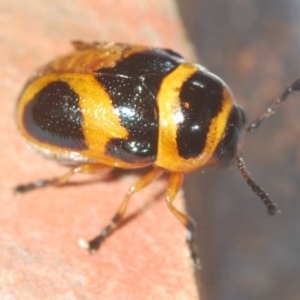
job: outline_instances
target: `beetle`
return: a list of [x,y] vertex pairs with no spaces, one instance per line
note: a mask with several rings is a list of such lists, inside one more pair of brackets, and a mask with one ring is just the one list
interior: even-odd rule
[[277,206],[268,195],[251,177],[240,154],[239,143],[241,135],[247,131],[252,131],[259,127],[260,123],[273,114],[278,105],[288,98],[290,94],[300,89],[300,79],[285,89],[282,94],[258,119],[247,127],[244,110],[235,102],[232,92],[225,82],[201,65],[187,62],[182,56],[171,50],[144,46],[105,42],[88,43],[78,41],[74,42],[75,50],[69,54],[59,57],[37,70],[26,84],[18,100],[17,109],[17,120],[20,131],[30,145],[43,155],[56,160],[69,167],[68,173],[58,177],[19,185],[14,190],[21,193],[48,186],[65,185],[76,173],[91,173],[100,172],[106,168],[137,169],[151,167],[128,191],[111,221],[96,237],[87,242],[81,240],[81,246],[92,252],[97,250],[118,225],[123,217],[132,195],[166,172],[169,177],[165,197],[166,205],[187,230],[186,238],[194,264],[199,267],[200,261],[194,246],[194,235],[195,225],[193,220],[174,206],[174,199],[180,189],[185,174],[197,170],[210,166],[222,167],[235,163],[249,186],[265,204],[270,215],[274,215],[278,211]]

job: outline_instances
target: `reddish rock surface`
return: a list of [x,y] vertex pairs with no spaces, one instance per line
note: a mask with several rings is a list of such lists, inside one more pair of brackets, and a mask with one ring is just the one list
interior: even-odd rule
[[[69,40],[79,39],[89,41],[108,40],[141,43],[174,48],[191,57],[191,51],[188,47],[173,1],[53,1],[19,0],[13,1],[3,0],[0,4],[0,72],[1,76],[0,127],[1,154],[0,183],[1,188],[0,201],[0,212],[1,242],[0,255],[1,266],[0,277],[0,299],[181,299],[197,299],[197,290],[187,248],[184,241],[185,231],[168,210],[163,201],[153,201],[149,207],[119,230],[108,239],[98,253],[91,255],[80,249],[77,242],[79,238],[91,238],[107,223],[115,211],[128,187],[136,180],[136,176],[124,176],[117,180],[62,188],[49,188],[14,197],[12,190],[16,184],[61,174],[65,170],[51,161],[47,161],[25,147],[25,142],[17,131],[14,114],[17,97],[29,75],[33,70],[56,56],[70,50]],[[163,190],[165,182],[161,179],[134,197],[128,215],[141,208]],[[182,201],[182,197],[178,197],[178,206]],[[79,175],[78,180],[86,178]]]

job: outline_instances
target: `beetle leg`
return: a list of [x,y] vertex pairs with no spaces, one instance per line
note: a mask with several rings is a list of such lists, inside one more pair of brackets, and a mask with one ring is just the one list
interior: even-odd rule
[[53,185],[54,186],[61,186],[67,184],[72,176],[78,173],[95,173],[100,171],[98,170],[103,170],[104,168],[109,169],[100,164],[84,164],[78,166],[72,167],[64,174],[61,176],[50,179],[41,179],[34,182],[19,185],[14,188],[14,192],[17,193],[23,193],[40,188],[41,188]]
[[181,223],[187,230],[186,241],[189,246],[190,254],[194,264],[196,268],[200,268],[200,259],[195,249],[194,240],[195,223],[190,217],[185,214],[181,212],[173,206],[173,202],[182,185],[184,175],[181,173],[171,173],[169,180],[169,185],[167,191],[165,195],[165,200],[170,210]]
[[79,243],[81,247],[90,251],[90,252],[94,252],[98,250],[104,240],[116,229],[119,224],[125,213],[132,195],[142,189],[163,173],[163,170],[156,168],[154,168],[138,180],[135,184],[130,187],[117,211],[111,220],[110,223],[101,230],[100,234],[95,237],[91,240],[87,242],[84,240],[80,240]]

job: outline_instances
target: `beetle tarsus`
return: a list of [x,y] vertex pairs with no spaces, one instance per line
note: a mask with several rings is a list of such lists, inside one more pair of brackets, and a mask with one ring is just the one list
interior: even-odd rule
[[54,184],[54,180],[50,179],[51,180],[43,179],[39,179],[41,180],[37,180],[37,181],[25,184],[21,184],[15,187],[14,189],[14,193],[25,193],[30,191],[48,186]]
[[189,247],[189,252],[195,268],[197,269],[201,269],[201,264],[200,257],[197,252],[194,239],[195,225],[194,221],[190,219],[190,220],[186,227],[187,228],[186,241]]

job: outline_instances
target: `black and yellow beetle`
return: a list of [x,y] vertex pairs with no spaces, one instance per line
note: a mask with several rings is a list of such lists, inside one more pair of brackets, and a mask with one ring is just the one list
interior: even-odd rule
[[99,172],[104,168],[136,169],[153,166],[137,183],[130,187],[117,212],[108,225],[92,240],[80,244],[91,251],[98,249],[102,242],[116,227],[124,214],[132,194],[140,190],[163,173],[169,173],[169,184],[164,197],[169,209],[187,229],[187,239],[195,265],[199,265],[199,260],[193,245],[194,224],[192,220],[174,207],[173,200],[181,187],[184,174],[212,165],[223,166],[236,162],[244,178],[253,191],[262,199],[271,215],[277,212],[276,206],[270,199],[267,193],[254,182],[246,168],[238,148],[240,136],[245,130],[251,131],[257,127],[261,121],[270,116],[278,104],[286,99],[291,93],[300,89],[300,79],[287,88],[279,99],[255,122],[245,129],[245,114],[241,107],[236,104],[229,88],[222,80],[200,65],[186,62],[182,56],[170,50],[117,43],[94,43],[74,42],[76,50],[68,55],[58,58],[36,71],[26,85],[18,101],[17,112],[18,127],[23,135],[32,146],[45,156],[56,159],[70,168],[68,172],[60,177],[17,186],[14,191],[23,192],[51,185],[61,185],[67,183],[73,174]]

